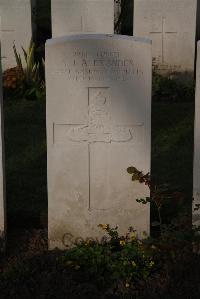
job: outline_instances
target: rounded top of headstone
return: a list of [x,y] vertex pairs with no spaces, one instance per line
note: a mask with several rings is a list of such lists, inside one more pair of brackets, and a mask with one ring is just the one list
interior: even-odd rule
[[59,37],[53,38],[46,41],[46,44],[49,45],[53,45],[59,43],[64,43],[68,41],[83,40],[88,40],[86,39],[95,40],[110,40],[108,39],[117,40],[126,40],[138,42],[143,43],[152,44],[152,42],[151,40],[147,38],[143,38],[134,36],[118,35],[110,34],[81,34],[77,35],[77,34],[75,35],[70,35]]

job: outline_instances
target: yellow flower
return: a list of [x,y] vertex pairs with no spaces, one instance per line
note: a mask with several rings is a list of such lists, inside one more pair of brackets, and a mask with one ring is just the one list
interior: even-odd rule
[[128,284],[127,282],[125,285],[126,288],[129,288],[130,286],[129,282]]
[[125,245],[125,241],[124,240],[120,240],[120,245],[123,246]]
[[153,262],[152,260],[149,265],[151,267],[153,267],[155,264],[154,260]]
[[130,237],[132,241],[136,240],[137,234],[133,232],[133,233],[130,234]]
[[142,233],[142,239],[146,239],[148,236],[148,235],[145,231],[143,232]]
[[108,229],[108,224],[100,224],[98,225],[101,229],[106,230]]
[[136,267],[137,266],[135,262],[133,261],[131,262],[133,267]]

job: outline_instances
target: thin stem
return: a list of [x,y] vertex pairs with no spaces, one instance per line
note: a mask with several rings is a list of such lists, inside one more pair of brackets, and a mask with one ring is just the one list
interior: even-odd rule
[[161,210],[161,206],[159,206],[157,210],[158,210],[159,221],[160,225],[160,230],[162,233],[162,221]]

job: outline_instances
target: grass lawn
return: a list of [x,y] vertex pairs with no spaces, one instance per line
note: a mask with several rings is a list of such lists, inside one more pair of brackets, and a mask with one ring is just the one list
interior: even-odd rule
[[152,174],[159,183],[169,183],[172,187],[174,186],[179,188],[185,192],[191,194],[192,183],[193,153],[194,107],[193,103],[174,103],[172,104],[158,103],[153,104],[152,119]]
[[[47,215],[47,194],[46,171],[46,143],[45,120],[45,102],[27,101],[22,101],[4,102],[5,126],[6,171],[7,195],[7,203],[8,223],[12,226],[38,227],[42,225],[41,215]],[[190,103],[154,103],[152,114],[152,175],[157,182],[162,183],[168,183],[173,187],[186,193],[190,204],[191,203],[192,185],[193,140],[193,121],[194,105]],[[174,211],[173,204],[167,208],[168,214]]]
[[[183,192],[186,196],[185,205],[187,209],[191,210],[193,177],[193,152],[194,142],[193,138],[194,134],[194,103],[154,103],[152,111],[152,178],[158,183],[167,183],[172,190]],[[165,220],[169,220],[175,216],[179,207],[175,208],[176,203],[168,202],[164,208]],[[154,212],[151,217],[154,218]]]
[[7,207],[8,225],[15,226],[32,226],[34,227],[40,225],[40,219],[42,214],[47,213],[47,196],[46,163],[46,153],[45,110],[45,101],[38,102],[28,101],[24,101],[4,102],[5,137],[6,169],[6,181],[7,203]]

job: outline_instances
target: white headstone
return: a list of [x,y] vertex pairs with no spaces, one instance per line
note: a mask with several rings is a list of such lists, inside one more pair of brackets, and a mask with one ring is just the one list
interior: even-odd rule
[[1,32],[2,36],[2,64],[3,70],[16,66],[16,61],[14,56],[13,47],[14,42],[19,52],[23,53],[21,49],[22,45],[26,50],[30,43],[32,36],[31,11],[31,0],[0,0],[0,14],[2,18],[1,22],[2,22]]
[[101,223],[113,226],[119,225],[120,232],[125,233],[131,225],[139,232],[145,231],[149,232],[149,206],[138,204],[136,198],[149,196],[149,190],[141,184],[132,181],[126,170],[128,166],[134,166],[146,173],[150,171],[151,100],[151,42],[148,40],[130,37],[106,35],[80,35],[53,39],[48,41],[46,47],[47,118],[48,168],[48,180],[49,234],[50,248],[61,247],[80,238],[84,239],[102,236],[101,230],[96,226]]
[[112,34],[114,31],[114,0],[51,0],[52,20],[52,37],[59,37],[64,36],[69,34],[84,33],[105,33]]
[[[6,231],[5,223],[5,183],[4,164],[4,147],[3,118],[3,102],[2,83],[2,78],[1,61],[0,64],[0,251],[4,251],[5,247],[5,229]],[[1,45],[0,47],[1,49]]]
[[[199,226],[200,224],[200,41],[198,42],[197,51],[197,57],[196,78],[196,87],[195,108],[195,126],[194,147],[194,167],[193,186],[193,195],[194,199],[193,204],[193,224]],[[198,206],[195,205],[199,205],[199,209],[197,211]]]
[[161,73],[182,72],[194,72],[195,43],[196,25],[197,0],[134,0],[134,36],[148,37],[153,41],[152,45],[153,61],[154,69]]

